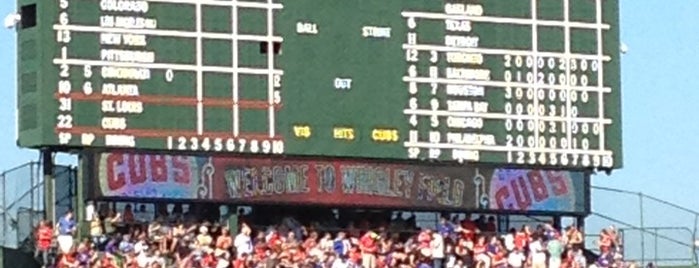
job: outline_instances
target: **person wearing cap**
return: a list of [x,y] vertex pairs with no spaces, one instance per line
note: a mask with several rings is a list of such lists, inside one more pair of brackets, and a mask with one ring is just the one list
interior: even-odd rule
[[206,251],[212,248],[210,247],[214,239],[209,235],[208,231],[208,227],[202,224],[199,228],[199,233],[194,239],[194,249],[193,253],[195,254],[195,261],[198,261],[205,257]]
[[380,237],[372,231],[365,233],[360,240],[360,249],[362,257],[362,268],[376,268],[376,254],[378,250],[378,245],[377,241]]

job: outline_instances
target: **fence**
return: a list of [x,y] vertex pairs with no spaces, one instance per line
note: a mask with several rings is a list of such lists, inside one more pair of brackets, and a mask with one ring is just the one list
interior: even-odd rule
[[[21,248],[27,239],[31,237],[32,228],[44,217],[44,180],[40,162],[31,162],[1,173],[0,174],[0,188],[2,195],[0,206],[0,246],[14,249]],[[76,186],[76,169],[68,166],[55,166],[54,170],[55,182],[55,194],[54,199],[56,206],[56,216],[61,215],[73,206]]]
[[592,186],[593,193],[592,206],[594,212],[586,221],[587,242],[587,246],[595,249],[599,231],[614,224],[621,235],[624,247],[625,260],[644,264],[651,262],[660,266],[694,266],[698,265],[697,256],[697,248],[695,243],[699,218],[699,212],[694,211],[642,193],[601,187]]

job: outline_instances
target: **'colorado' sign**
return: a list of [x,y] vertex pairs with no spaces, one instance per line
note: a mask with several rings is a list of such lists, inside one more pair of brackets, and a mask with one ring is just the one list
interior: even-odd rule
[[385,207],[400,209],[442,209],[568,212],[585,212],[584,174],[574,172],[531,170],[521,170],[463,167],[425,166],[339,160],[331,161],[283,160],[127,154],[114,153],[97,155],[97,166],[101,197],[158,198],[217,201],[245,204],[279,203],[344,206]]

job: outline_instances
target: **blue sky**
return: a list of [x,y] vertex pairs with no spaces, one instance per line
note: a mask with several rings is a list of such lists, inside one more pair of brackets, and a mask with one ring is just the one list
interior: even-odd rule
[[[699,188],[699,134],[699,120],[695,119],[699,100],[699,68],[695,67],[699,60],[699,33],[697,29],[699,22],[699,0],[621,0],[621,39],[631,49],[622,59],[623,128],[625,164],[623,169],[614,172],[611,176],[599,175],[594,178],[595,185],[638,191],[698,210],[699,203],[695,202],[695,190]],[[0,29],[0,112],[0,170],[5,170],[38,158],[38,152],[18,149],[15,144],[15,35],[12,30]],[[611,213],[624,213],[624,207],[614,206],[616,201],[609,195],[594,195],[595,208]],[[14,11],[14,1],[1,1],[0,6],[0,17]]]

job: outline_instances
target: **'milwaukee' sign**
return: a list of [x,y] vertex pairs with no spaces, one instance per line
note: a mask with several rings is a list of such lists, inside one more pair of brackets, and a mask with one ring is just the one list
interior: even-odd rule
[[99,194],[104,197],[151,198],[205,200],[250,204],[261,203],[278,203],[378,207],[392,207],[402,209],[483,209],[529,211],[583,212],[585,208],[584,182],[582,173],[555,171],[407,165],[339,160],[324,161],[306,160],[281,160],[209,157],[125,154],[112,153],[97,156],[96,162],[100,186]]

